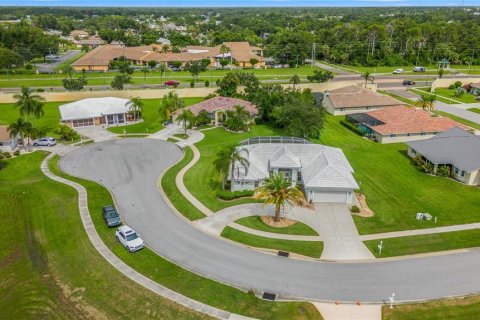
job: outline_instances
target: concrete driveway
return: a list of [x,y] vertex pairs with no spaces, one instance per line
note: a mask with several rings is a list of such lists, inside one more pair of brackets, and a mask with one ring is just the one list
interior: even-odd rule
[[109,140],[116,139],[117,135],[110,132],[106,127],[100,126],[92,126],[88,127],[84,127],[74,128],[74,130],[82,136],[92,139],[96,142],[104,141]]
[[313,300],[381,302],[395,292],[398,301],[439,298],[446,296],[480,292],[480,286],[480,251],[475,250],[451,255],[425,257],[405,260],[337,263],[320,261],[307,261],[281,257],[252,250],[220,239],[199,230],[173,212],[159,193],[157,184],[158,176],[169,166],[179,160],[182,154],[177,146],[164,141],[131,138],[121,139],[86,145],[67,154],[60,160],[60,167],[67,173],[99,182],[111,190],[114,196],[118,210],[125,222],[137,230],[152,250],[183,267],[206,277],[248,290],[277,293],[280,297]]

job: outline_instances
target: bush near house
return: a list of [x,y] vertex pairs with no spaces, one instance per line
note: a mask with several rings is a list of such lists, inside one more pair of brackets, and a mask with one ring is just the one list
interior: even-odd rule
[[226,200],[231,200],[244,197],[249,197],[253,196],[254,192],[254,190],[250,190],[234,191],[235,192],[224,190],[219,190],[221,191],[217,191],[216,196],[221,199]]
[[343,120],[341,120],[340,123],[343,126],[349,129],[355,133],[361,136],[365,136],[365,132],[364,132],[351,123]]

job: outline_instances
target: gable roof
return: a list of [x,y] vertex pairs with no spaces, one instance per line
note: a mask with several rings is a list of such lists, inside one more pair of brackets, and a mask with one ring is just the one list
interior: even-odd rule
[[366,114],[378,120],[384,124],[374,125],[369,125],[370,128],[376,132],[383,135],[394,134],[423,133],[436,133],[445,131],[453,127],[467,128],[466,126],[446,117],[434,116],[425,110],[403,106],[394,107],[367,112]]
[[328,96],[332,103],[335,109],[346,108],[371,107],[378,107],[397,106],[402,104],[401,102],[389,96],[377,93],[370,90],[370,89],[353,86],[349,86],[345,87],[336,89],[326,92],[326,96]]
[[422,155],[434,164],[451,164],[456,167],[467,172],[471,172],[480,168],[480,137],[461,129],[456,126],[429,139],[417,141],[408,142],[407,145]]
[[233,110],[234,106],[238,105],[242,106],[252,115],[257,115],[258,111],[255,105],[248,101],[236,98],[226,97],[217,96],[212,98],[190,106],[186,108],[190,110],[196,115],[202,110],[205,110],[211,113],[218,109],[227,110]]
[[328,188],[357,189],[358,186],[352,174],[353,170],[341,149],[315,144],[277,143],[256,143],[258,144],[243,145],[238,148],[249,150],[244,156],[248,159],[250,164],[247,173],[240,164],[235,164],[235,170],[240,180],[260,180],[269,176],[269,172],[271,168],[299,168],[301,172],[304,186],[308,188]]
[[125,99],[113,97],[108,97],[104,98],[89,98],[62,105],[59,108],[62,120],[66,121],[78,119],[86,119],[90,118],[101,117],[105,115],[125,113],[129,112],[128,99]]

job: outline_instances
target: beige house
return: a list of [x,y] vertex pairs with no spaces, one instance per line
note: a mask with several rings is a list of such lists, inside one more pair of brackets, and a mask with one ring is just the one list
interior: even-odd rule
[[322,101],[322,104],[328,112],[334,115],[342,115],[365,112],[402,105],[402,102],[392,98],[389,96],[377,93],[367,88],[363,88],[354,86],[349,86],[324,92],[324,97]]
[[454,127],[427,140],[419,141],[414,141],[407,143],[408,147],[408,155],[413,158],[419,155],[425,160],[433,164],[435,172],[439,166],[445,165],[450,168],[450,173],[452,177],[468,185],[480,186],[480,137],[458,127]]
[[62,105],[59,108],[61,116],[61,123],[73,128],[79,127],[96,126],[106,125],[107,126],[112,126],[125,125],[134,121],[131,113],[130,100],[126,99],[111,97],[107,97],[105,98],[89,98]]
[[89,37],[89,33],[83,30],[74,30],[70,32],[69,36],[74,37],[72,38],[85,39]]
[[8,130],[8,126],[0,126],[0,151],[5,150],[3,151],[8,151],[12,150],[17,146],[19,137],[13,138],[10,137],[10,133]]

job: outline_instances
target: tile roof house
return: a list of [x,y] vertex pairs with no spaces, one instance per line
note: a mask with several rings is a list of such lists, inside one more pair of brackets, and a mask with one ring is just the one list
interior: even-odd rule
[[245,108],[250,114],[253,117],[257,115],[258,111],[255,105],[248,101],[236,98],[226,97],[217,96],[201,102],[190,106],[185,108],[192,111],[194,115],[198,115],[201,110],[206,110],[210,115],[216,126],[224,122],[226,118],[225,112],[228,110],[234,110],[235,106],[239,105]]
[[[252,190],[261,185],[262,181],[273,174],[282,172],[286,178],[290,179],[293,185],[299,184],[303,185],[307,200],[314,202],[337,202],[351,204],[354,200],[354,190],[359,188],[353,176],[353,170],[341,149],[311,143],[302,139],[288,140],[283,143],[278,141],[279,137],[272,137],[271,142],[266,139],[250,143],[245,141],[237,148],[249,150],[242,155],[249,160],[249,166],[247,170],[236,162],[231,186],[232,191],[241,190]],[[248,140],[253,141],[259,137]],[[284,138],[290,137],[280,137],[280,141]]]
[[10,151],[14,149],[17,146],[20,135],[19,135],[15,138],[12,139],[10,136],[10,132],[8,130],[8,126],[0,126],[0,151]]
[[322,103],[328,112],[334,115],[343,115],[355,113],[366,112],[373,110],[382,109],[401,105],[403,103],[389,96],[377,93],[367,88],[363,88],[355,86],[347,86],[347,87],[326,91]]
[[440,133],[429,139],[425,140],[408,142],[408,155],[413,158],[419,155],[434,165],[434,171],[441,165],[446,165],[450,167],[452,176],[458,180],[470,185],[480,185],[480,137],[457,127],[454,127],[444,132]]
[[83,39],[84,38],[88,38],[89,36],[88,32],[87,32],[83,30],[72,30],[69,35],[72,37],[77,38]]
[[354,124],[360,129],[365,132],[367,136],[381,143],[392,143],[428,139],[441,132],[446,131],[454,127],[467,128],[466,126],[448,118],[434,115],[424,110],[420,109],[403,106],[397,106],[363,113],[351,114],[346,116],[346,120]]

